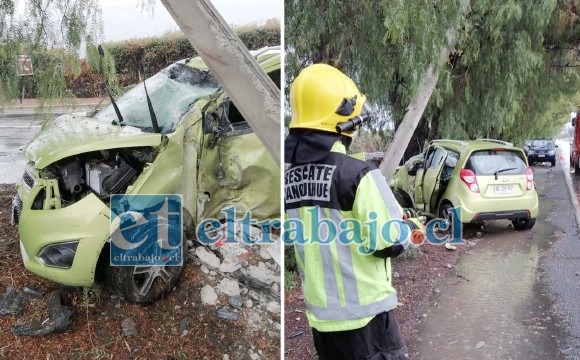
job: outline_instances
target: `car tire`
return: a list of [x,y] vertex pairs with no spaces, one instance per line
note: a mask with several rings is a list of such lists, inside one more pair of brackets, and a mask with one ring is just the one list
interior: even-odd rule
[[187,241],[182,238],[182,266],[112,266],[106,263],[106,278],[109,291],[129,302],[144,305],[148,305],[162,298],[174,288],[178,281],[185,267],[187,250]]
[[576,161],[574,163],[574,167],[575,173],[576,175],[580,175],[580,160],[579,162],[577,158]]
[[445,220],[446,221],[448,225],[448,229],[452,229],[453,227],[453,220],[452,222],[453,217],[451,216],[450,211],[454,208],[453,204],[448,201],[444,201],[440,206],[439,215],[440,218]]
[[555,159],[551,161],[551,166],[554,167],[556,163],[556,160]]
[[535,218],[521,218],[517,219],[513,219],[512,222],[513,225],[515,230],[529,230],[533,228],[535,224],[536,220]]

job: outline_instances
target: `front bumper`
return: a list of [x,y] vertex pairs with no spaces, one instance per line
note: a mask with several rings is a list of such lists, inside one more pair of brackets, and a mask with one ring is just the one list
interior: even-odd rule
[[556,157],[556,155],[549,155],[547,154],[543,156],[541,156],[537,154],[532,154],[534,155],[528,155],[528,163],[531,164],[538,162],[551,162],[555,161]]
[[[109,238],[110,228],[110,209],[92,193],[75,203],[63,208],[35,210],[31,209],[33,201],[43,187],[42,180],[29,189],[21,183],[18,186],[18,191],[13,202],[13,215],[19,226],[20,248],[25,267],[30,271],[40,276],[64,285],[75,286],[93,286],[96,268],[98,259],[103,247]],[[75,256],[71,267],[66,269],[48,266],[42,263],[37,257],[43,248],[52,244],[62,243],[72,241],[79,241]],[[17,204],[21,204],[19,210]]]

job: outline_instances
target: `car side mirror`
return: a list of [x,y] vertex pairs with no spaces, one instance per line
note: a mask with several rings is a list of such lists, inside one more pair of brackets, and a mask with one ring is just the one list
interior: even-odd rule
[[555,148],[558,148],[558,145],[555,145]]

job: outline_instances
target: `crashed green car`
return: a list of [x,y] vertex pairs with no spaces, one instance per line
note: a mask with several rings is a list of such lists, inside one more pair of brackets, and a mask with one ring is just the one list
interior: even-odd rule
[[[118,117],[113,103],[92,115],[80,114],[64,115],[46,124],[23,151],[28,163],[13,199],[13,221],[18,224],[21,254],[26,268],[36,274],[64,285],[90,287],[99,278],[107,279],[113,291],[131,302],[150,303],[172,289],[182,270],[180,266],[162,267],[110,266],[109,256],[110,228],[110,195],[115,194],[182,194],[184,228],[186,233],[205,218],[224,218],[221,210],[235,206],[239,215],[251,210],[254,219],[279,218],[280,174],[279,168],[200,57],[174,63],[145,81],[146,87],[138,85],[115,101],[123,120]],[[280,47],[271,47],[251,52],[262,68],[280,89]],[[147,105],[149,95],[154,115]]]
[[534,226],[538,213],[538,197],[534,182],[533,171],[528,165],[526,156],[523,150],[503,141],[491,139],[465,140],[455,140],[443,139],[431,141],[425,152],[412,157],[402,166],[397,169],[391,184],[394,194],[401,206],[416,209],[426,216],[440,218],[452,223],[452,209],[459,206],[458,219],[461,223],[474,223],[490,220],[510,219],[516,230],[529,230]]

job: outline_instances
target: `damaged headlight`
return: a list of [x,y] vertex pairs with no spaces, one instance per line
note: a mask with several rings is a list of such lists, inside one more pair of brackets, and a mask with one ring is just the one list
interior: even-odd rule
[[49,245],[43,248],[37,257],[44,265],[48,266],[64,268],[70,268],[73,262],[79,242],[80,241],[70,241],[72,242],[61,243],[57,244]]

